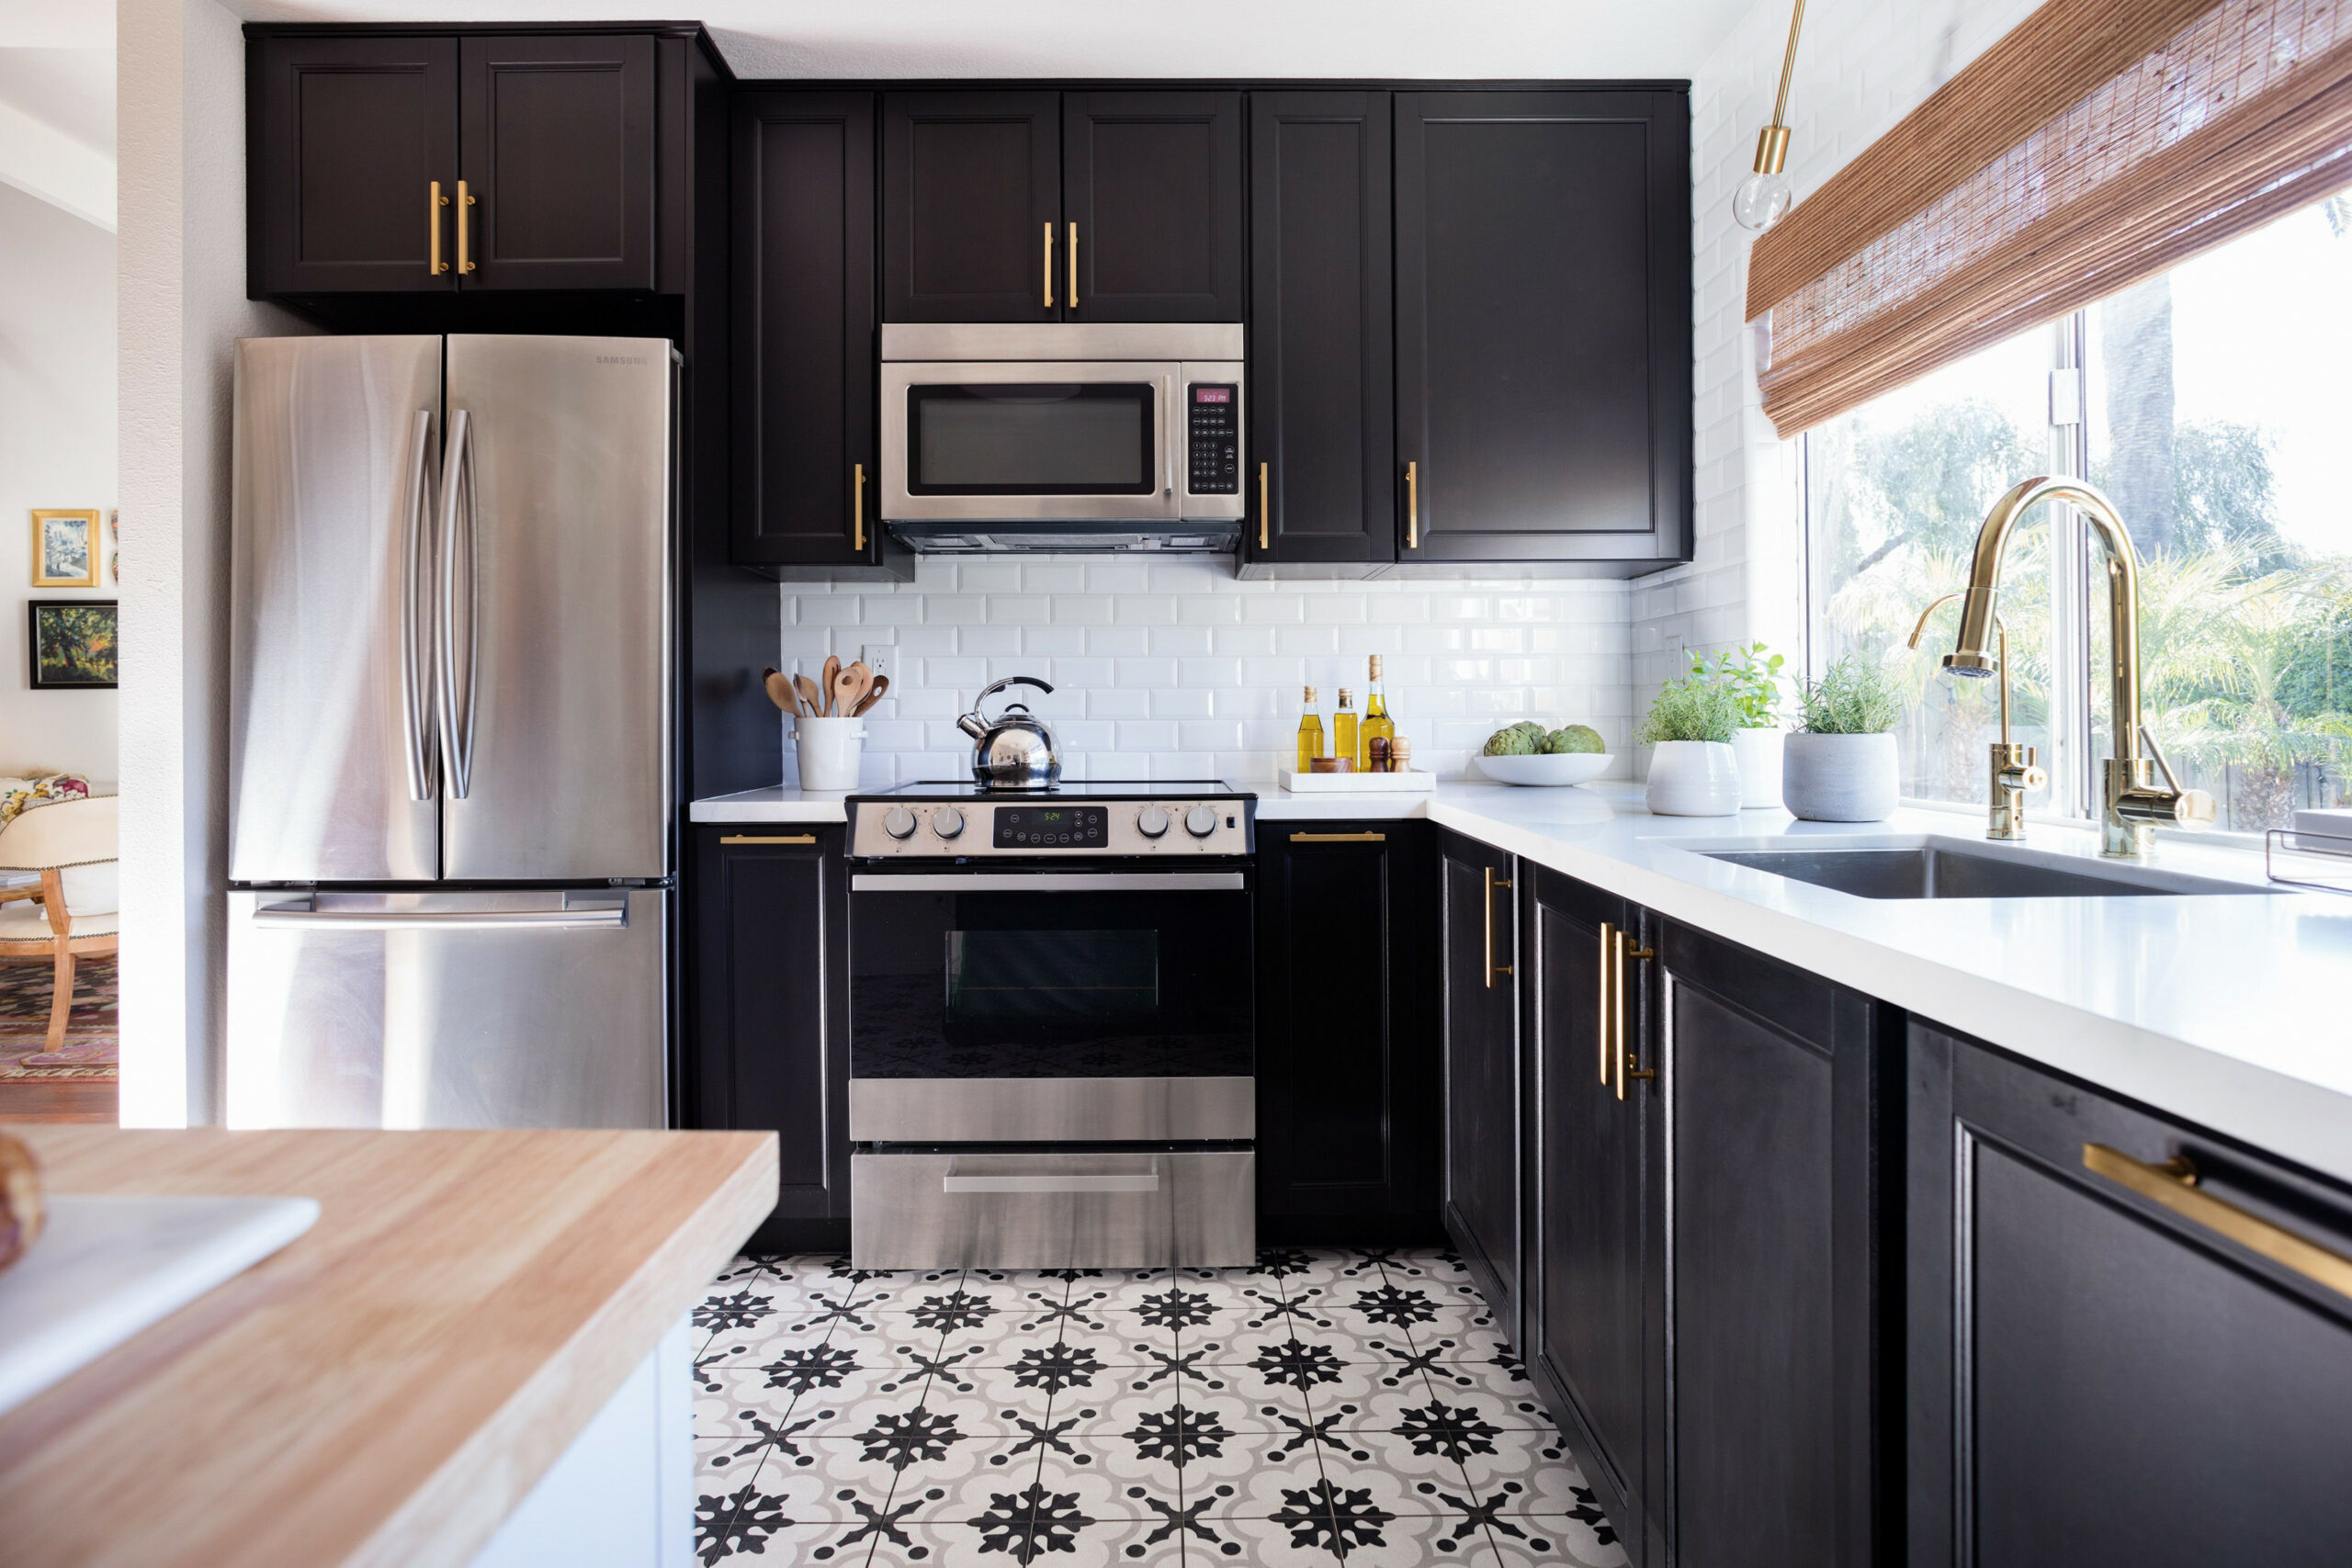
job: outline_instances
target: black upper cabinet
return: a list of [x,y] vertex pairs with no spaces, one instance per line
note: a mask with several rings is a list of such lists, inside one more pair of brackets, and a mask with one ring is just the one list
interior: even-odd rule
[[883,320],[894,321],[997,322],[1057,321],[1067,294],[1067,267],[1060,218],[1060,95],[1055,91],[899,92],[883,96]]
[[1271,1242],[1408,1245],[1438,1238],[1439,1068],[1428,1011],[1426,919],[1430,833],[1426,822],[1385,821],[1261,824],[1259,838],[1259,1196],[1261,1239]]
[[[453,209],[458,169],[458,39],[448,37],[372,34],[368,36],[257,38],[248,41],[248,126],[249,292],[254,296],[328,292],[453,290],[457,286]],[[452,205],[436,212],[430,202],[435,181]],[[436,227],[445,270],[433,271]]]
[[[2269,1235],[2352,1256],[2352,1192],[1917,1021],[1909,1036],[1908,1241],[1909,1562],[1917,1567],[2052,1568],[2097,1562],[2180,1568],[2221,1562],[2317,1565],[2352,1561],[2352,1299],[2245,1244]],[[2185,1213],[2129,1186],[2121,1174],[2164,1191],[2177,1181],[2183,1159],[2205,1204]]]
[[[657,113],[660,41],[650,32],[325,33],[254,27],[247,39],[249,292],[254,298],[484,290],[654,291],[663,243]],[[669,222],[683,225],[684,203],[673,196]],[[673,67],[673,90],[684,94],[684,76]]]
[[846,1222],[848,1215],[846,922],[843,828],[799,831],[696,829],[692,955],[695,1034],[688,1067],[688,1126],[719,1129],[774,1130],[780,1134],[778,1204],[763,1245],[838,1245],[847,1237],[807,1222]]
[[1389,563],[1396,558],[1398,495],[1394,441],[1390,96],[1380,92],[1264,91],[1251,95],[1251,312],[1248,375],[1250,451],[1255,468],[1246,487],[1254,525],[1245,530],[1244,562]]
[[1526,92],[1443,91],[1396,95],[1397,454],[1409,502],[1399,561],[1572,561],[1620,571],[1690,558],[1690,232],[1688,94],[1669,91]]
[[740,565],[799,570],[791,575],[871,575],[885,567],[886,541],[876,519],[878,451],[876,446],[874,229],[874,96],[865,93],[739,92],[734,101],[735,386],[735,494],[732,558]]
[[1131,91],[1068,93],[1062,103],[1063,303],[1066,320],[1097,321],[1238,321],[1242,320],[1242,95],[1238,92]]
[[474,206],[459,221],[468,225],[469,244],[464,288],[650,289],[655,288],[655,40],[648,35],[466,37],[460,41],[461,171]]
[[1442,832],[1439,871],[1443,1006],[1442,1022],[1445,1116],[1443,1213],[1446,1227],[1507,1338],[1520,1344],[1521,1231],[1521,1069],[1515,1016],[1515,913],[1510,855],[1448,830]]

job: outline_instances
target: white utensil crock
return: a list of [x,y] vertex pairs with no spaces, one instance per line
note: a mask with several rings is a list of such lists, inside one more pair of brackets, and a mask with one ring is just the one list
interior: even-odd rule
[[866,733],[863,718],[845,716],[814,717],[802,716],[796,718],[794,733],[801,789],[812,791],[851,791],[858,788],[863,740]]
[[1645,792],[1646,807],[1654,814],[1701,817],[1735,815],[1740,806],[1740,776],[1730,744],[1704,741],[1665,741],[1655,746],[1650,761]]
[[1734,730],[1731,745],[1740,780],[1740,804],[1741,808],[1779,807],[1782,803],[1783,732],[1777,728],[1745,728]]

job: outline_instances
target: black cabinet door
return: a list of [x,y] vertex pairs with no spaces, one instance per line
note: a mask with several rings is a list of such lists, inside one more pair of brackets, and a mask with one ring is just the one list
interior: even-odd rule
[[1062,261],[1065,320],[1101,321],[1239,321],[1243,319],[1242,96],[1239,92],[1069,92],[1062,100]]
[[[843,828],[697,828],[692,957],[695,1035],[689,1056],[690,1125],[710,1128],[775,1130],[779,1134],[780,1183],[776,1222],[845,1221],[848,1215],[846,919]],[[803,1227],[780,1238],[785,1245],[820,1245],[824,1233]]]
[[[449,37],[375,34],[354,37],[262,37],[248,40],[248,289],[252,297],[355,290],[401,292],[456,289],[454,197],[458,177],[458,40]],[[431,200],[434,181],[452,205],[436,209]],[[445,271],[433,271],[436,225]]]
[[1435,977],[1428,942],[1430,829],[1426,822],[1384,821],[1260,824],[1258,876],[1259,959],[1258,1126],[1260,1233],[1268,1242],[1406,1245],[1442,1235],[1438,1221],[1439,1066],[1427,1010]]
[[883,97],[883,321],[973,322],[1058,321],[1067,294],[1067,260],[1060,221],[1060,95],[1055,91],[895,92]]
[[1883,1009],[1823,979],[1669,922],[1657,941],[1665,986],[1657,1066],[1667,1083],[1672,1180],[1667,1218],[1673,1296],[1673,1537],[1679,1562],[1793,1568],[1877,1562],[1879,1451],[1874,1122]]
[[1515,907],[1511,891],[1512,856],[1450,831],[1442,831],[1439,855],[1445,1118],[1443,1212],[1447,1229],[1508,1339],[1521,1345],[1521,1067],[1515,1014]]
[[763,91],[740,93],[734,100],[735,389],[735,491],[732,558],[750,565],[874,565],[882,547],[873,505],[877,496],[874,237],[874,97],[865,93]]
[[1688,558],[1690,457],[1689,114],[1684,92],[1442,92],[1396,95],[1397,462],[1411,465],[1413,510],[1397,558],[1409,561],[1543,560],[1634,562]]
[[467,36],[460,44],[463,174],[473,205],[457,220],[468,228],[465,288],[530,289],[652,289],[655,286],[655,39],[645,35]]
[[[2352,1255],[2352,1191],[1917,1021],[1910,1034],[1908,1238],[1909,1562],[2025,1568],[2107,1562],[2167,1568],[2230,1562],[2317,1566],[2352,1562],[2352,1296],[2265,1257],[2240,1239],[2285,1235],[2341,1256]],[[2131,1180],[2175,1196],[2176,1209],[2133,1189]]]
[[1250,171],[1252,308],[1249,366],[1250,505],[1257,525],[1245,530],[1244,561],[1385,563],[1396,558],[1398,488],[1395,457],[1389,94],[1377,92],[1263,91],[1252,94]]
[[1624,987],[1603,1014],[1604,935],[1634,927],[1642,912],[1614,896],[1541,867],[1533,869],[1531,899],[1532,1077],[1529,1159],[1534,1212],[1530,1220],[1531,1295],[1523,1346],[1532,1380],[1560,1423],[1595,1494],[1634,1562],[1650,1561],[1645,1506],[1657,1495],[1662,1333],[1653,1210],[1656,1080],[1628,1079],[1620,1099],[1611,1030],[1639,1043],[1648,1009],[1640,977],[1650,965],[1629,957]]

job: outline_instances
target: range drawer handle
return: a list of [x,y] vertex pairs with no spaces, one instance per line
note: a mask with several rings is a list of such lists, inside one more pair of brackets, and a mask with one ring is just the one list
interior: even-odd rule
[[1159,1191],[1160,1184],[1159,1171],[1108,1173],[1051,1172],[957,1175],[953,1162],[941,1182],[944,1193],[1144,1193]]
[[2197,1189],[2198,1170],[2185,1156],[2158,1166],[2143,1162],[2101,1144],[2085,1144],[2082,1163],[2088,1169],[2337,1293],[2352,1299],[2352,1260],[2230,1203]]
[[1294,832],[1289,835],[1291,842],[1385,842],[1387,837],[1384,832],[1371,831],[1354,832]]

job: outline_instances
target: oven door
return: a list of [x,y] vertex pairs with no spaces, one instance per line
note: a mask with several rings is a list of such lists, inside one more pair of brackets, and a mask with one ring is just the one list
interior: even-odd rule
[[1252,901],[1244,870],[1084,871],[1058,866],[1049,871],[868,872],[852,876],[850,1135],[855,1142],[994,1143],[1246,1140],[1254,1135]]
[[886,362],[881,366],[883,436],[882,517],[887,521],[1177,520],[1181,512],[1172,416],[1184,368],[1178,362]]

